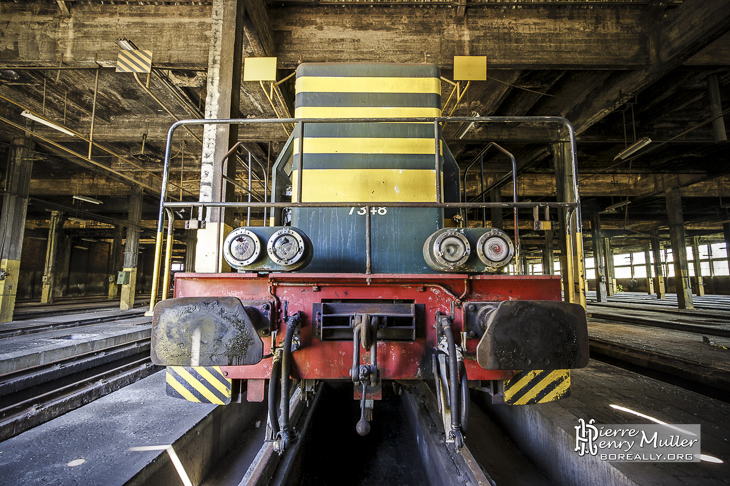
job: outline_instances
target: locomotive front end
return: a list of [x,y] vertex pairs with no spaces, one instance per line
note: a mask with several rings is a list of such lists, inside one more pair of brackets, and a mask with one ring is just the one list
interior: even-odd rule
[[[167,393],[196,402],[224,404],[240,400],[269,401],[269,436],[282,451],[293,437],[288,422],[288,400],[293,382],[310,394],[317,380],[352,381],[355,397],[362,405],[357,431],[365,435],[385,382],[406,385],[416,380],[433,381],[448,441],[461,448],[468,419],[469,387],[489,392],[495,402],[516,405],[543,403],[569,395],[571,369],[588,365],[588,346],[582,273],[582,254],[577,186],[563,183],[558,202],[519,203],[515,188],[512,202],[498,203],[467,201],[462,197],[460,168],[440,135],[447,119],[441,117],[441,79],[437,68],[431,65],[353,64],[301,64],[296,73],[296,126],[272,169],[271,200],[239,206],[272,208],[262,225],[240,226],[222,237],[222,256],[233,272],[175,274],[174,298],[163,300],[154,307],[152,353],[154,364],[167,366]],[[506,274],[506,268],[520,252],[518,210],[540,207],[559,215],[565,265],[563,276]],[[468,221],[468,212],[491,209],[512,211],[514,219],[512,231]],[[574,180],[574,160],[563,164],[565,180]],[[463,122],[517,123],[521,120],[481,118]],[[486,141],[512,160],[512,179],[516,178],[514,157],[496,143]],[[572,130],[563,119],[541,120],[567,129],[572,141]],[[184,205],[162,201],[161,207]]]

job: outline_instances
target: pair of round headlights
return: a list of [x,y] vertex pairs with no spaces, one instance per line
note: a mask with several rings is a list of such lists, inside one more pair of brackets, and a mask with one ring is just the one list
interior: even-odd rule
[[[471,246],[468,239],[463,233],[456,230],[450,230],[442,233],[433,242],[434,261],[439,265],[448,268],[454,268],[464,265],[471,255]],[[504,265],[509,262],[514,253],[514,247],[509,238],[501,230],[493,229],[479,236],[476,246],[477,256],[484,265],[490,268],[496,268]]]
[[[251,265],[257,261],[261,253],[262,245],[259,236],[248,229],[242,227],[234,230],[227,236],[224,245],[224,256],[230,267],[239,268]],[[305,244],[302,237],[295,231],[287,227],[275,231],[269,238],[266,247],[269,258],[278,265],[289,266],[296,264],[301,260],[305,252]]]

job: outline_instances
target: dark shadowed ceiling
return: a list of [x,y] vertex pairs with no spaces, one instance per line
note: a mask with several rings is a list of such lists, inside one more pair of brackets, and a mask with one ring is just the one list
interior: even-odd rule
[[[487,55],[488,81],[472,82],[455,109],[453,97],[443,113],[458,116],[566,116],[576,129],[581,190],[587,234],[590,216],[628,198],[630,204],[602,214],[603,228],[634,246],[651,230],[667,230],[665,190],[680,187],[689,236],[719,238],[730,207],[730,173],[727,147],[716,121],[730,106],[730,1],[711,0],[539,1],[460,0],[452,1],[278,1],[246,0],[244,56],[278,56],[279,80],[291,74],[300,62],[358,61],[438,64],[444,78],[453,79],[453,55]],[[47,228],[48,208],[83,214],[104,224],[79,225],[78,231],[112,232],[109,225],[125,218],[130,185],[142,185],[148,198],[144,226],[153,227],[167,130],[176,118],[198,118],[205,110],[211,2],[0,1],[0,158],[6,159],[11,141],[32,132],[35,142],[28,228]],[[520,199],[550,198],[554,192],[552,157],[537,132],[492,133],[474,127],[457,139],[458,123],[451,123],[443,133],[462,170],[493,137],[518,157]],[[197,201],[202,129],[178,135],[172,149],[172,195]],[[292,114],[293,80],[277,88],[271,101],[258,83],[243,83],[240,100],[242,118],[282,118]],[[153,51],[154,70],[147,85],[146,76],[114,72],[120,36],[133,41],[138,48]],[[242,130],[240,137],[264,161],[272,163],[287,137],[282,126]],[[20,114],[25,109],[71,129],[73,137],[38,124],[28,125]],[[499,179],[509,169],[495,153],[486,153],[487,184]],[[635,156],[617,161],[616,154],[643,136],[653,141]],[[80,194],[103,200],[104,205],[91,205],[71,198]],[[442,82],[442,99],[445,103],[454,86]],[[470,195],[478,193],[475,179],[466,186]],[[721,102],[712,108],[712,88]],[[88,157],[93,113],[93,146]],[[238,176],[244,181],[247,173],[242,166]]]

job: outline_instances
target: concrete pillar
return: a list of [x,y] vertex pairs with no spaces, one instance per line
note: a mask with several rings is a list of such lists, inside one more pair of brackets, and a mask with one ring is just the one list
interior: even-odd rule
[[[221,119],[238,117],[242,66],[242,44],[244,32],[244,0],[213,0],[205,114],[206,118]],[[222,169],[219,163],[237,139],[237,125],[206,125],[204,130],[201,169],[200,202],[233,200],[234,192],[232,184],[223,184],[222,174],[226,174],[234,180],[236,162],[231,158]],[[200,251],[196,252],[196,260],[195,267],[198,272],[216,272],[223,269],[223,261],[221,247],[224,234],[230,231],[232,226],[232,212],[228,211],[228,216],[221,210],[210,210],[206,216],[206,228],[198,231],[198,240]]]
[[[502,230],[503,228],[503,212],[502,208],[491,208],[491,223],[492,227]],[[494,203],[495,202],[502,202],[501,192],[499,188],[490,191],[490,201]]]
[[138,261],[139,239],[139,225],[141,221],[143,197],[143,192],[139,187],[135,186],[131,188],[130,201],[130,206],[128,219],[129,223],[127,230],[126,241],[124,252],[123,270],[128,276],[128,282],[122,285],[120,304],[120,310],[127,310],[133,307],[135,299]]
[[[730,222],[725,222],[727,223],[723,223],[723,232],[726,249],[726,254],[728,259],[729,269],[730,267]],[[711,276],[714,276],[714,268],[710,260]],[[711,252],[711,247],[710,250]]]
[[614,251],[611,245],[610,238],[603,238],[605,264],[606,278],[606,293],[608,297],[615,295],[616,291],[614,261]]
[[595,264],[596,282],[596,292],[597,302],[606,302],[608,294],[607,293],[606,270],[604,254],[604,247],[601,232],[600,214],[594,213],[592,220],[592,230],[593,252]]
[[677,291],[678,307],[681,309],[694,309],[693,303],[686,251],[686,241],[681,200],[679,189],[671,189],[666,192],[666,200],[675,273],[675,286]]
[[52,303],[54,299],[56,264],[60,234],[63,224],[63,213],[59,211],[52,211],[51,216],[49,229],[42,288],[41,303]]
[[661,244],[658,231],[653,231],[654,238],[652,238],[651,243],[654,261],[655,276],[655,286],[656,294],[658,299],[666,299],[666,290],[664,278],[664,273],[662,268],[661,249]]
[[651,252],[651,246],[652,245],[648,244],[644,246],[645,266],[646,264],[647,286],[648,294],[651,295],[654,293],[654,280],[652,277]]
[[113,300],[117,298],[118,294],[118,288],[117,279],[119,268],[119,261],[122,250],[123,227],[118,225],[115,229],[115,233],[110,250],[108,269],[108,299]]
[[187,273],[191,273],[195,271],[195,260],[196,250],[197,236],[195,231],[186,231],[187,238],[186,242],[187,242],[185,258],[184,263],[184,271]]
[[554,230],[546,230],[545,233],[545,248],[542,255],[542,259],[543,275],[554,275]]
[[714,140],[718,143],[727,141],[727,134],[724,121],[722,114],[722,106],[718,78],[717,74],[710,74],[707,78],[707,80],[710,102],[710,108],[711,116],[714,118],[712,122]]
[[64,235],[61,241],[63,242],[60,259],[59,257],[56,268],[56,279],[57,283],[54,298],[61,298],[67,294],[70,274],[70,263],[73,244],[71,237]]
[[695,288],[697,296],[705,296],[705,291],[703,279],[700,258],[701,260],[699,248],[700,244],[699,237],[694,237],[692,247],[694,267],[694,278]]
[[12,321],[16,299],[26,215],[29,189],[33,164],[31,151],[35,148],[33,142],[29,139],[18,138],[13,140],[6,175],[6,193],[3,197],[2,213],[0,215],[0,240],[2,244],[0,251],[0,274],[2,278],[0,282],[0,322],[8,322]]

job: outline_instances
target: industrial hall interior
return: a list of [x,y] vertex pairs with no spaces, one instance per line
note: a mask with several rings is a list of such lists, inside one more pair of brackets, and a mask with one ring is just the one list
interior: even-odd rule
[[0,0],[0,485],[275,485],[593,485],[730,486],[730,143],[730,0]]

